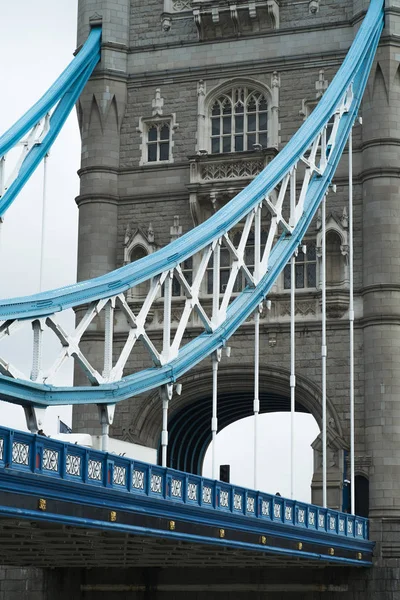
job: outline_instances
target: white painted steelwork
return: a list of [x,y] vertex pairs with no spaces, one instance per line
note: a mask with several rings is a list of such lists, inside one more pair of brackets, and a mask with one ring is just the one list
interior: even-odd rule
[[291,258],[290,266],[291,272],[291,289],[290,312],[290,349],[291,353],[290,360],[290,396],[291,400],[290,409],[291,414],[290,423],[290,480],[291,498],[294,499],[295,485],[295,469],[294,464],[295,456],[295,389],[296,385],[295,366],[295,254]]
[[43,179],[42,202],[41,229],[41,238],[40,261],[39,284],[39,291],[43,291],[43,282],[44,260],[45,239],[46,233],[46,223],[47,201],[47,175],[48,159],[49,155],[47,153],[43,160]]
[[354,259],[353,236],[353,149],[352,130],[349,136],[348,146],[349,156],[349,295],[350,293],[349,302],[350,349],[350,475],[351,497],[351,513],[355,515],[355,435],[354,392]]
[[259,342],[260,320],[260,314],[262,309],[262,305],[260,305],[258,310],[254,314],[255,331],[254,350],[254,399],[253,403],[254,423],[254,441],[253,439],[254,447],[253,451],[254,463],[254,489],[258,489],[258,432],[259,420],[258,418],[260,410],[259,389]]
[[[216,330],[225,322],[230,306],[238,295],[238,286],[242,280],[250,288],[256,288],[269,269],[270,256],[282,235],[290,237],[303,215],[305,201],[313,176],[322,176],[327,164],[321,149],[335,146],[340,120],[347,112],[352,96],[350,89],[345,95],[334,116],[334,125],[328,141],[326,125],[316,137],[296,165],[258,205],[242,221],[229,231],[223,233],[200,253],[191,284],[187,280],[180,264],[151,278],[147,295],[139,309],[134,313],[123,294],[113,295],[88,304],[85,314],[75,329],[68,332],[60,325],[56,314],[50,314],[41,320],[42,329],[48,329],[59,339],[61,346],[59,355],[50,367],[35,374],[35,382],[51,384],[62,365],[69,357],[73,357],[77,365],[82,369],[91,385],[99,386],[120,381],[126,369],[128,360],[138,340],[142,342],[155,366],[161,367],[178,358],[184,337],[191,325],[191,319],[195,313],[206,334]],[[103,373],[99,373],[89,361],[81,347],[82,336],[91,327],[93,322],[104,310],[105,316],[104,353],[105,359]],[[176,329],[172,328],[171,315],[173,278],[178,282],[185,297],[184,308]],[[113,364],[113,326],[115,330],[114,310],[124,316],[124,329],[127,336],[124,346]],[[163,346],[161,351],[157,350],[156,343],[152,340],[155,330],[148,326],[149,313],[156,308],[163,323]],[[0,338],[11,335],[16,329],[30,322],[26,320],[3,321],[0,326]],[[29,379],[5,359],[0,358],[0,373],[9,377]],[[222,248],[230,255],[230,265],[224,267],[225,274],[229,269],[229,276],[226,284],[221,291],[221,274],[220,255]],[[210,264],[213,272],[212,299],[212,315],[207,314],[207,297],[203,294],[207,286]],[[42,337],[34,335],[33,346],[33,361],[37,361]],[[303,165],[303,179],[299,192],[296,188],[296,170],[299,163]],[[254,242],[249,243],[250,233],[255,242],[254,265],[248,262],[249,248],[254,246]],[[260,240],[261,227],[268,230],[266,242],[262,244]],[[240,235],[239,244],[233,244],[233,237]],[[289,210],[291,215],[289,220],[284,216]]]
[[323,507],[327,508],[327,418],[326,395],[326,363],[327,355],[326,332],[326,196],[322,202],[322,255],[321,260],[322,304],[322,339],[321,348],[322,370],[322,462],[323,484]]

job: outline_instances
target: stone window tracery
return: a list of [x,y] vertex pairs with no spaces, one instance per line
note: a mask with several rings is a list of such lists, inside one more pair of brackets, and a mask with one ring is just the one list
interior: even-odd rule
[[161,94],[160,88],[157,88],[152,103],[152,117],[139,117],[139,125],[137,129],[141,136],[141,154],[140,165],[144,165],[156,163],[169,163],[173,162],[173,133],[178,127],[175,114],[164,115],[164,100]]
[[245,87],[234,87],[222,94],[215,100],[211,108],[211,152],[214,154],[226,152],[238,152],[246,150],[253,150],[256,144],[266,148],[268,144],[268,100],[265,94],[257,90]]
[[170,124],[168,121],[160,122],[146,123],[147,135],[147,162],[156,162],[169,161],[170,157],[171,133]]
[[[295,258],[295,285],[296,289],[315,289],[317,286],[317,259],[316,246],[315,242],[307,242],[307,250],[305,254],[300,250]],[[285,266],[283,277],[284,277],[284,289],[291,289],[291,265],[290,263]]]
[[[155,243],[153,228],[151,222],[148,228],[145,232],[139,227],[132,230],[130,224],[127,225],[124,238],[124,263],[125,265],[138,260],[157,250],[157,246]],[[127,291],[127,297],[128,301],[136,301],[143,300],[146,296],[149,290],[149,281],[145,281]]]
[[198,81],[198,120],[196,152],[202,156],[209,154],[214,156],[235,152],[260,151],[266,148],[277,148],[279,144],[279,123],[278,119],[279,103],[280,75],[274,71],[271,75],[271,83],[270,87],[264,83],[251,78],[231,79],[218,86],[207,91],[207,82],[203,80]]

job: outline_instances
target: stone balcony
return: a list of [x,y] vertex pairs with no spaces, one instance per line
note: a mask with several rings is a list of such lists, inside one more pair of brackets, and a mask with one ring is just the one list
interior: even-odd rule
[[263,150],[218,154],[201,154],[189,157],[190,165],[190,176],[188,188],[190,193],[190,207],[194,225],[201,223],[244,188],[254,177],[258,175],[269,162],[275,157],[278,152],[276,148],[268,148]]
[[251,30],[262,25],[275,29],[279,27],[279,5],[277,0],[192,0],[193,13],[200,40],[205,39],[208,35],[217,36],[223,34],[239,35]]
[[174,17],[193,16],[198,32],[199,40],[218,38],[226,36],[238,35],[266,29],[279,29],[279,0],[164,0],[163,27],[167,32],[171,27]]

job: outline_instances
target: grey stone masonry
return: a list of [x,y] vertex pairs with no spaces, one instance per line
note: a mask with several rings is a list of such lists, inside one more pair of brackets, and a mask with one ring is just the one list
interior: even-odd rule
[[[273,19],[261,0],[254,12],[247,0],[226,16],[223,1],[211,0],[198,18],[193,13],[197,0],[79,0],[78,45],[85,41],[91,22],[103,21],[102,59],[77,105],[82,135],[81,191],[77,199],[79,210],[78,279],[98,276],[132,260],[125,243],[130,231],[154,232],[154,241],[141,243],[150,252],[168,243],[176,216],[183,234],[214,212],[251,179],[228,178],[228,166],[266,160],[264,152],[250,149],[239,159],[232,153],[213,171],[218,156],[210,151],[210,109],[218,95],[238,87],[261,89],[268,99],[268,151],[282,149],[312,110],[342,63],[369,4],[369,0],[317,0],[313,2],[279,1]],[[317,599],[394,600],[399,598],[400,522],[400,201],[399,189],[400,139],[399,0],[387,0],[385,29],[361,109],[363,125],[354,127],[355,400],[356,440],[356,474],[369,479],[371,534],[377,543],[375,567],[370,572],[348,571],[346,575],[327,570],[316,574],[316,582],[347,586],[347,591],[286,593],[285,598]],[[348,179],[346,150],[335,177],[337,192],[328,196],[327,227],[334,240],[328,266],[328,377],[329,504],[341,509],[345,466],[349,445],[349,370],[347,225]],[[298,403],[321,424],[321,296],[318,261],[315,285],[297,291],[296,367]],[[290,397],[289,376],[290,362],[288,296],[281,276],[271,292],[272,310],[261,317],[261,393]],[[154,391],[118,405],[112,435],[158,448],[162,424],[159,395]],[[232,357],[221,365],[219,393],[250,393],[254,323],[250,320],[231,338]],[[170,418],[210,397],[211,383],[210,361],[205,361],[183,378],[183,394],[170,402]],[[147,126],[167,119],[170,129],[168,160],[147,161]],[[82,346],[97,369],[102,369],[104,333],[101,322],[95,321]],[[73,429],[100,433],[96,407],[75,407]],[[321,502],[321,458],[319,437],[314,444],[315,462],[312,488],[314,501]],[[161,298],[147,325],[160,346],[162,342]],[[129,357],[126,374],[150,365],[140,348]],[[319,219],[314,220],[304,242],[315,245],[320,231]],[[176,330],[183,299],[174,297],[172,329]],[[185,590],[175,595],[154,591],[149,598],[187,597]],[[113,350],[120,350],[125,342],[124,333],[116,331]],[[201,167],[225,176],[201,180]],[[279,593],[260,593],[251,597],[279,599]],[[140,304],[127,295],[134,311]],[[250,597],[231,591],[229,598]],[[85,599],[98,597],[88,591]],[[200,324],[193,320],[194,334]],[[76,383],[85,383],[77,374]]]

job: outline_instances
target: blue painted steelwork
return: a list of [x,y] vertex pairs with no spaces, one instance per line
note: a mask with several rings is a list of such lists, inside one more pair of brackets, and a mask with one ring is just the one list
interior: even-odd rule
[[[65,500],[78,500],[69,487],[62,488],[61,482],[85,484],[82,493],[93,501],[90,489],[103,491],[94,493],[102,502],[107,501],[107,491],[124,492],[119,501],[121,507],[126,505],[130,498],[145,498],[151,514],[167,516],[171,514],[171,502],[175,504],[176,515],[194,520],[201,518],[205,524],[214,514],[245,518],[240,522],[246,531],[256,527],[273,525],[275,533],[285,537],[310,534],[313,540],[328,546],[334,542],[337,547],[346,539],[346,548],[356,551],[371,551],[372,545],[369,541],[368,524],[367,519],[261,492],[255,491],[171,469],[149,464],[76,445],[65,443],[45,437],[4,428],[0,428],[0,488],[3,474],[19,473],[17,489],[22,493],[34,492],[43,493],[44,488],[57,490],[57,496]],[[40,476],[36,483],[31,479],[24,485],[23,473]],[[197,511],[191,513],[186,507],[191,507]],[[50,483],[51,479],[58,482],[56,486]],[[185,507],[183,513],[179,507]],[[116,501],[113,497],[113,507]]]
[[25,158],[21,166],[17,177],[0,199],[0,218],[2,217],[43,158],[49,151],[94,69],[100,59],[101,27],[95,27],[91,31],[86,42],[78,54],[51,87],[38,102],[5,133],[0,138],[0,157],[4,156],[10,149],[17,145],[22,138],[57,104],[49,122],[49,130],[40,143],[34,145]]
[[92,387],[60,388],[0,376],[0,398],[25,405],[32,404],[46,406],[55,404],[106,403],[111,404],[175,381],[194,366],[221,346],[256,309],[267,294],[305,234],[331,182],[357,114],[383,26],[383,0],[372,0],[368,12],[347,56],[331,85],[310,117],[281,152],[252,183],[209,220],[157,252],[108,274],[95,279],[49,292],[0,302],[0,318],[10,321],[15,319],[36,318],[92,301],[112,297],[161,273],[173,268],[217,240],[247,215],[290,171],[328,122],[352,85],[353,96],[349,110],[340,120],[336,144],[327,150],[327,167],[322,175],[315,175],[309,186],[304,205],[304,212],[291,235],[283,235],[271,252],[268,270],[255,287],[244,290],[229,307],[224,322],[211,333],[204,333],[184,346],[176,358],[164,365],[133,374],[115,383]]

